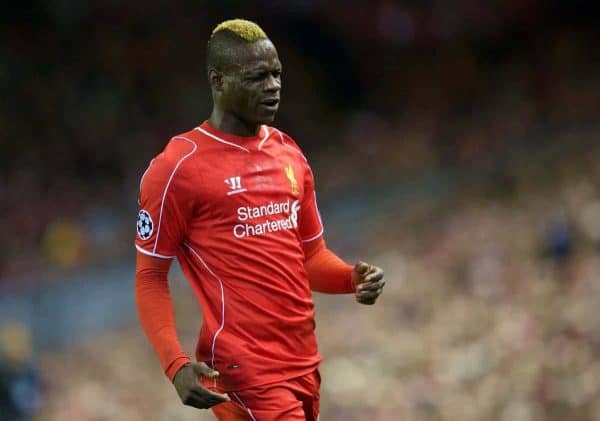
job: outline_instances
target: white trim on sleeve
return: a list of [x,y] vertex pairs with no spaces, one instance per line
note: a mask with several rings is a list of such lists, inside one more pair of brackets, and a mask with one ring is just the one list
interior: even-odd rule
[[321,228],[321,231],[317,234],[307,239],[303,239],[302,242],[305,243],[310,242],[315,240],[323,235],[324,230],[325,229]]
[[313,236],[309,238],[304,240],[303,238],[302,242],[304,243],[312,241],[318,238],[323,235],[324,229],[324,227],[321,216],[320,211],[319,211],[316,197],[316,193],[317,192],[313,191],[315,211],[316,211],[319,223],[321,227],[321,228],[320,232]]
[[[316,191],[313,191],[314,201],[315,206],[315,210],[316,210],[319,222],[323,230],[324,225],[323,224],[321,215],[319,210],[317,201],[316,196]],[[312,170],[311,171],[312,173]]]
[[167,256],[156,253],[150,252],[144,249],[137,244],[135,244],[136,249],[143,254],[151,256],[156,257],[163,259],[172,259],[176,256]]

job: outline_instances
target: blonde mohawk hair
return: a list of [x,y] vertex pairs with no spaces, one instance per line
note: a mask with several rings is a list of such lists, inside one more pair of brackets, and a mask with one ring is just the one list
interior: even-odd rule
[[259,25],[251,21],[240,19],[233,19],[222,22],[216,26],[211,35],[211,37],[222,31],[228,31],[234,34],[240,38],[248,42],[256,42],[256,41],[269,38]]

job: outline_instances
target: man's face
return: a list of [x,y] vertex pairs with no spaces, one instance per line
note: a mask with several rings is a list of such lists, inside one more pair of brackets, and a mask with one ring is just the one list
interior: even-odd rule
[[271,41],[266,39],[242,47],[236,64],[223,73],[223,85],[222,102],[225,111],[233,114],[242,121],[252,124],[262,124],[272,122],[278,109],[280,99],[281,81],[281,66],[276,49]]

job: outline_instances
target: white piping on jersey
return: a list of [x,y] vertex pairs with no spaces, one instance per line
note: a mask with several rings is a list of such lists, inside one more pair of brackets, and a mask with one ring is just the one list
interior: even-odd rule
[[181,136],[177,136],[173,138],[173,140],[178,139],[185,140],[193,144],[193,150],[181,158],[176,165],[173,170],[169,178],[164,190],[160,209],[159,218],[156,237],[154,246],[153,253],[155,253],[157,248],[160,231],[164,203],[169,186],[173,178],[175,173],[182,162],[190,156],[196,151],[197,147],[196,143],[189,139],[185,137]]
[[235,397],[245,410],[246,410],[253,421],[256,421],[256,419],[253,414],[252,412],[244,403],[235,392],[231,392],[231,394]]
[[167,256],[156,253],[150,252],[146,250],[139,246],[140,245],[135,244],[136,249],[140,252],[147,255],[164,259],[172,259],[176,256]]
[[318,238],[323,235],[324,230],[325,229],[321,228],[320,232],[317,234],[307,239],[301,241],[304,243],[310,242]]
[[307,158],[304,155],[304,154],[297,149],[285,142],[283,136],[282,132],[278,129],[275,128],[275,131],[276,129],[278,133],[280,138],[283,145],[293,150],[297,153],[307,162],[308,162]]
[[219,328],[214,335],[211,347],[212,358],[211,359],[211,368],[215,369],[214,368],[215,353],[215,349],[216,341],[218,336],[224,328],[225,320],[225,307],[224,288],[223,283],[219,277],[212,271],[199,254],[187,243],[183,243],[200,261],[206,269],[219,283],[221,291],[221,323]]
[[318,215],[319,222],[322,228],[324,227],[319,209],[318,210],[318,205],[316,197],[316,191],[313,190],[313,194],[314,198],[315,208],[317,212],[317,217]]
[[262,140],[261,141],[258,146],[258,150],[260,151],[263,145],[269,137],[270,133],[267,127],[265,126],[261,126],[264,127],[266,133]]
[[313,191],[315,208],[317,213],[318,218],[321,228],[320,232],[313,236],[305,240],[302,240],[304,243],[312,241],[316,239],[322,235],[324,231],[324,227],[321,216],[318,206],[316,198],[316,192]]
[[276,129],[274,129],[278,131],[277,132],[280,138],[282,144],[285,145],[287,144],[285,142],[283,136],[280,130]]
[[[152,159],[149,164],[147,168],[144,172],[140,180],[139,187],[139,191],[141,192],[143,180],[150,168],[155,159]],[[140,201],[138,197],[138,206],[140,203]]]
[[219,142],[238,148],[250,153],[250,150],[244,147],[231,142],[229,142],[219,137],[212,134],[205,130],[200,127],[196,127],[195,130],[202,132],[202,133],[211,138]]
[[[316,239],[322,235],[324,231],[324,227],[320,213],[317,203],[316,196],[316,192],[313,191],[314,195],[314,199],[315,207],[321,228],[320,232],[313,236],[305,240],[302,240],[302,242],[308,242],[312,241]],[[278,129],[275,128],[280,138],[283,145],[293,150],[299,154],[308,164],[308,161],[304,154],[295,148],[287,144],[284,140],[282,132]],[[312,176],[312,170],[309,165],[309,169]],[[314,180],[314,175],[313,178]]]

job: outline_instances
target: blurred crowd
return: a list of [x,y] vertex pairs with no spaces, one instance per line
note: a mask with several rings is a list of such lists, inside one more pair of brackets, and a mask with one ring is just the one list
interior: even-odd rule
[[37,361],[33,360],[33,342],[27,326],[15,321],[0,321],[0,419],[4,421],[16,421],[27,419],[40,409],[42,391],[41,386],[41,377],[38,371]]
[[172,135],[193,127],[208,116],[211,104],[204,69],[204,49],[210,29],[224,17],[245,16],[261,22],[279,49],[284,66],[283,104],[276,124],[294,136],[309,154],[317,175],[322,201],[336,195],[381,184],[397,184],[447,166],[485,166],[513,144],[547,138],[547,133],[598,121],[598,52],[594,44],[593,1],[569,6],[560,2],[518,1],[494,2],[452,1],[370,2],[367,14],[363,2],[295,1],[280,7],[267,1],[259,7],[228,2],[202,7],[193,1],[165,2],[53,2],[30,0],[10,5],[0,22],[3,40],[0,50],[0,85],[8,100],[0,102],[0,208],[4,217],[0,221],[0,285],[17,286],[14,280],[35,278],[40,273],[130,256],[139,176]]
[[[209,31],[221,19],[242,16],[258,20],[277,45],[284,68],[283,103],[276,125],[294,136],[310,157],[322,203],[336,203],[357,195],[371,198],[369,216],[352,221],[357,240],[352,244],[331,242],[346,258],[364,257],[385,268],[389,280],[382,301],[372,308],[357,308],[351,297],[316,297],[318,333],[323,357],[322,419],[339,420],[600,420],[600,318],[595,310],[600,299],[600,102],[600,65],[593,2],[525,1],[483,2],[468,0],[372,1],[366,14],[362,1],[322,1],[258,2],[259,6],[225,1],[199,8],[197,2],[46,2],[29,0],[8,7],[1,20],[0,86],[10,100],[0,102],[0,230],[0,289],[16,289],[43,274],[131,257],[139,177],[151,159],[172,135],[195,126],[210,113],[210,98],[205,81],[204,48]],[[44,420],[184,420],[213,419],[181,406],[138,325],[85,340],[71,349],[42,355],[33,367],[28,336],[13,325],[0,337],[0,370],[19,369],[0,376],[0,404]],[[187,286],[175,281],[178,323],[186,350],[192,351],[201,317]],[[419,182],[433,176],[449,190],[387,200],[406,184],[425,191],[430,185]],[[16,400],[9,381],[26,377],[34,400]],[[335,221],[329,221],[330,235],[335,239]]]

